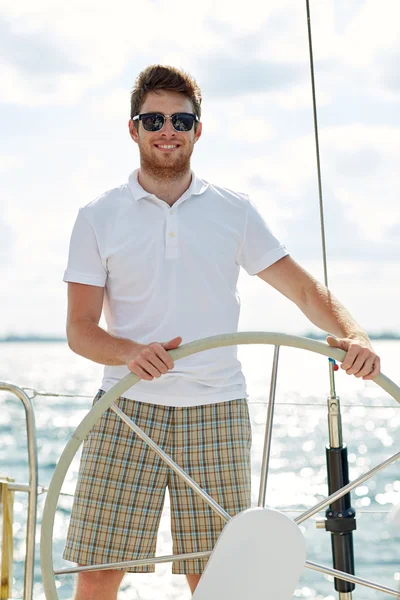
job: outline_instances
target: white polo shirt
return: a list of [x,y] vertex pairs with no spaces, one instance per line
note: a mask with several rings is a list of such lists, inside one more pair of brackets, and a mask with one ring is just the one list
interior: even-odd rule
[[[104,313],[109,333],[145,344],[156,341],[164,342],[181,335],[184,343],[213,335],[237,332],[241,302],[236,289],[240,265],[252,276],[285,256],[288,251],[274,236],[248,196],[219,187],[197,178],[193,172],[190,187],[172,207],[144,190],[138,183],[136,170],[130,175],[128,183],[107,192],[80,209],[71,238],[68,264],[63,281],[105,287]],[[235,346],[205,351],[177,361],[173,370],[152,381],[141,381],[124,394],[128,398],[150,403],[177,406],[200,405],[247,397],[245,381]],[[129,372],[127,366],[105,366],[101,388],[106,391]]]

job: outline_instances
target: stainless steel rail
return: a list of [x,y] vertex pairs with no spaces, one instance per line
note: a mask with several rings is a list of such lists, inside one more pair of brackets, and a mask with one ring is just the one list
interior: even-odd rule
[[[148,559],[142,559],[131,561],[124,561],[112,563],[89,566],[67,568],[53,571],[55,575],[62,575],[101,570],[100,571],[123,568],[127,568],[172,562],[179,560],[202,558],[206,558],[211,555],[211,551],[202,552],[177,555],[170,555]],[[315,571],[335,577],[353,583],[357,584],[400,598],[399,592],[395,589],[386,587],[359,577],[353,576],[347,573],[309,561],[306,561],[305,567]]]
[[369,471],[332,494],[293,520],[298,524],[301,524],[306,520],[313,516],[323,509],[343,496],[347,493],[360,485],[373,476],[374,474],[390,465],[400,458],[400,452],[396,453]]
[[[75,567],[56,570],[54,572],[55,575],[59,575],[74,574],[80,572],[85,572],[97,570],[108,570],[122,568],[127,568],[172,562],[177,560],[181,560],[201,558],[206,558],[211,555],[211,551],[202,552],[177,555],[170,555],[149,559],[143,559],[131,561],[126,561],[82,567]],[[379,591],[386,593],[399,598],[400,596],[397,590],[371,582],[365,579],[348,574],[329,567],[326,567],[310,561],[306,561],[305,566],[312,570],[367,587]]]
[[371,582],[365,579],[351,575],[335,569],[323,566],[313,562],[307,561],[306,563],[306,567],[319,572],[336,577],[338,579],[342,579],[351,583],[357,584],[388,594],[400,598],[398,590],[397,590]]
[[27,521],[26,544],[26,555],[24,569],[24,600],[32,600],[34,575],[35,549],[35,540],[37,513],[38,468],[38,461],[36,431],[34,413],[31,401],[25,391],[13,384],[5,382],[0,382],[0,391],[7,391],[18,397],[22,402],[25,410],[26,421],[28,456],[29,484],[23,484],[13,483],[11,488],[15,491],[28,492],[28,508]]
[[[41,544],[41,560],[44,589],[47,600],[58,600],[54,578],[55,572],[53,568],[52,555],[52,539],[55,513],[62,484],[72,460],[85,437],[103,413],[109,408],[117,408],[112,406],[119,396],[140,380],[131,372],[119,382],[98,401],[86,416],[73,434],[61,456],[50,484],[43,514]],[[248,344],[271,344],[276,347],[283,346],[294,347],[318,353],[339,361],[344,359],[345,353],[338,349],[332,348],[325,344],[314,340],[281,334],[262,332],[242,332],[211,337],[184,345],[177,349],[169,352],[174,361],[204,350],[231,345]],[[355,481],[353,481],[298,517],[295,521],[299,524],[370,477],[376,472],[400,458],[400,451]],[[353,582],[397,596],[397,592],[360,578],[354,578],[337,570],[307,562],[307,567]],[[374,381],[400,403],[400,388],[383,375],[379,375]],[[116,563],[105,565],[97,565],[58,570],[57,574],[76,572],[83,570],[92,570],[114,568]],[[220,517],[226,520],[226,512],[202,490],[200,494]],[[275,393],[278,353],[276,349],[272,381],[271,386],[270,399],[274,399]],[[152,558],[150,563],[167,562],[180,559],[176,556]],[[177,471],[198,494],[197,485],[186,475]],[[136,564],[143,561],[126,561],[118,563],[120,567]],[[122,412],[124,421],[135,430],[136,425]],[[266,443],[270,445],[270,434],[267,426]],[[264,456],[268,458],[268,451],[264,447]],[[170,466],[176,465],[168,456]],[[142,435],[142,440],[146,434],[137,428]],[[157,452],[162,456],[162,449]],[[272,411],[270,420],[272,428]],[[152,447],[154,443],[148,438]]]
[[268,472],[271,446],[273,422],[275,403],[279,354],[279,346],[275,346],[274,353],[272,371],[271,375],[270,390],[267,416],[265,434],[260,480],[258,506],[263,507],[265,506]]

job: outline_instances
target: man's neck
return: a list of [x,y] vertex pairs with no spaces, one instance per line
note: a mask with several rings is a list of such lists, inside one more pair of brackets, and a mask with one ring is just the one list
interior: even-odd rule
[[178,179],[170,180],[159,180],[150,175],[141,167],[138,173],[138,181],[142,188],[149,193],[153,194],[171,206],[180,198],[189,187],[191,183],[191,171],[190,169]]

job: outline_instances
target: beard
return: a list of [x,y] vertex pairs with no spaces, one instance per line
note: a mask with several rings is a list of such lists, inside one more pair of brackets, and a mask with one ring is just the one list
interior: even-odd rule
[[153,146],[149,146],[140,141],[139,142],[140,163],[142,169],[150,176],[159,181],[171,181],[178,180],[190,170],[190,160],[195,144],[191,143],[187,146],[180,145],[178,150],[170,154],[160,152]]

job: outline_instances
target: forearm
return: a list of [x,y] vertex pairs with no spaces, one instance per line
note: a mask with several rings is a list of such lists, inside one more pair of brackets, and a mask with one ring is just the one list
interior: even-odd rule
[[363,339],[369,341],[368,336],[343,305],[332,294],[325,286],[316,281],[307,289],[302,300],[298,305],[307,318],[314,324],[321,329],[334,335],[339,337]]
[[126,365],[133,351],[138,345],[136,342],[123,338],[116,337],[108,333],[94,322],[88,319],[82,319],[71,324],[68,324],[67,333],[69,347],[76,353],[97,363],[115,366],[122,365]]

